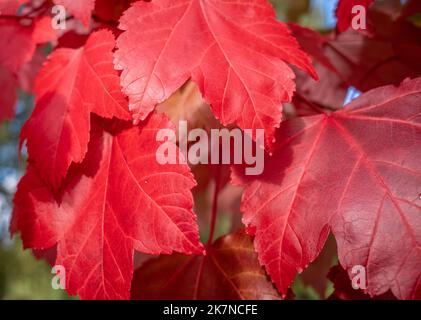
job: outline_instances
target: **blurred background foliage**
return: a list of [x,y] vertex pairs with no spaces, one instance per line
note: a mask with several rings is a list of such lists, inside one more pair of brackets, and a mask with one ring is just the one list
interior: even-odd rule
[[[18,148],[19,134],[21,127],[32,111],[33,105],[33,97],[21,93],[17,109],[17,115],[14,121],[7,123],[0,124],[0,299],[69,299],[65,291],[52,289],[51,284],[52,277],[51,268],[45,260],[37,260],[30,250],[23,250],[21,240],[17,237],[11,239],[8,232],[13,196],[18,182],[24,170],[25,149],[22,157],[18,158]],[[322,32],[334,28],[336,23],[334,15],[337,0],[271,0],[276,10],[278,19],[285,21],[293,21]],[[318,273],[321,268],[334,264],[336,258],[331,256],[328,252],[333,250],[328,250],[319,257],[314,264],[301,275],[299,275],[293,285],[293,290],[297,299],[319,299],[328,296],[332,289],[332,285],[326,281],[325,275]],[[222,235],[233,229],[231,216],[239,209],[223,205],[217,227],[217,236]],[[307,279],[313,277],[320,278],[320,285],[309,286]],[[199,211],[201,205],[206,205],[206,199],[198,202],[196,210]],[[335,246],[334,242],[331,238],[327,246]],[[204,234],[203,239],[208,235]]]

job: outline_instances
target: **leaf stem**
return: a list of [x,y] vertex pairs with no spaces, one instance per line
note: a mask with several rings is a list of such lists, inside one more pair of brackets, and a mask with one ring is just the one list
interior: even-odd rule
[[208,236],[207,246],[209,246],[212,244],[214,236],[218,210],[218,199],[220,190],[221,170],[221,166],[217,165],[215,176],[215,183],[213,200],[212,207],[211,220],[209,238]]
[[[221,165],[217,165],[215,176],[215,183],[213,200],[212,209],[210,231],[206,247],[207,249],[212,244],[214,235],[217,218],[218,199],[220,190],[221,170]],[[199,266],[195,284],[194,291],[193,300],[197,300],[200,283],[203,273],[206,257],[207,256],[203,256]]]

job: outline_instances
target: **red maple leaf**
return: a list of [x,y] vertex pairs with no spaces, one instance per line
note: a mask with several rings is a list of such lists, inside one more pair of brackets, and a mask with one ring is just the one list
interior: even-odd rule
[[10,120],[14,117],[15,111],[15,106],[17,98],[17,81],[14,75],[8,70],[0,66],[0,86],[2,93],[0,96],[0,123],[5,120]]
[[267,147],[272,144],[274,128],[279,126],[282,116],[282,103],[290,101],[295,88],[293,80],[294,74],[287,63],[294,64],[316,77],[307,55],[302,51],[286,25],[275,20],[275,14],[271,5],[265,0],[249,0],[234,3],[220,0],[201,1],[197,0],[157,0],[150,2],[137,2],[120,18],[120,28],[125,31],[117,40],[118,50],[115,54],[115,67],[122,70],[121,82],[124,92],[129,96],[130,106],[136,120],[146,118],[156,105],[168,98],[190,78],[197,83],[205,99],[209,102],[214,113],[224,125],[234,123],[242,128],[253,129],[265,129]]
[[213,300],[239,300],[262,299],[277,300],[281,298],[258,262],[257,255],[254,251],[252,238],[241,231],[219,238],[213,245],[208,248],[206,256],[195,256],[175,255],[151,259],[135,272],[132,287],[132,299],[170,299],[182,300],[186,299]]
[[28,93],[33,93],[34,88],[35,84],[35,80],[42,66],[46,59],[45,53],[44,52],[45,48],[40,46],[34,54],[32,58],[29,62],[22,66],[18,74],[18,79],[20,88],[24,91]]
[[188,254],[204,252],[198,240],[198,230],[195,216],[192,210],[193,202],[191,190],[195,183],[187,165],[160,165],[155,160],[158,144],[154,138],[160,128],[171,128],[170,123],[163,115],[152,115],[142,126],[134,127],[127,123],[105,123],[95,117],[93,121],[89,151],[83,163],[72,167],[58,202],[47,186],[39,177],[34,167],[29,167],[26,175],[20,183],[14,201],[15,205],[12,227],[13,232],[20,231],[25,247],[40,249],[46,249],[58,244],[56,264],[64,266],[66,271],[66,289],[71,294],[79,294],[82,299],[128,299],[133,269],[133,259],[134,249],[149,254],[169,254],[175,251]]
[[297,91],[294,97],[293,102],[297,115],[312,115],[321,112],[317,109],[323,110],[323,108],[331,110],[335,110],[343,106],[347,90],[349,86],[344,80],[344,76],[336,68],[326,53],[326,48],[329,44],[329,38],[311,29],[306,28],[294,23],[289,23],[291,30],[304,50],[314,59],[313,63],[316,71],[319,76],[320,80],[316,81],[307,74],[299,70],[296,71],[297,77],[296,81],[297,87]]
[[421,106],[419,102],[421,91],[421,78],[405,81],[400,87],[388,86],[372,90],[351,103],[342,110],[329,115],[320,115],[295,119],[283,123],[278,133],[281,140],[276,144],[274,157],[266,159],[264,175],[256,179],[245,178],[234,173],[234,182],[247,185],[242,202],[243,222],[256,228],[255,246],[260,260],[281,292],[285,294],[296,273],[301,271],[318,256],[331,229],[337,241],[340,262],[347,270],[358,264],[366,268],[369,295],[380,295],[390,289],[398,298],[414,298],[420,290],[421,264],[420,240],[421,236],[421,208],[419,203],[421,179],[419,160],[421,156]]
[[0,20],[0,32],[2,36],[0,38],[0,46],[8,49],[0,51],[0,65],[8,69],[13,73],[17,73],[24,64],[30,61],[35,51],[38,44],[46,43],[55,40],[57,36],[56,31],[51,26],[51,17],[41,17],[33,20],[27,25],[18,20],[10,19]]
[[[18,87],[17,82],[17,78],[23,76],[23,69],[29,66],[36,50],[38,44],[45,43],[53,40],[56,34],[50,25],[51,18],[47,17],[35,19],[28,25],[24,25],[18,20],[10,19],[0,20],[0,47],[8,49],[0,51],[0,78],[2,93],[0,100],[0,122],[4,120],[11,120],[14,115],[14,108],[16,103],[17,91]],[[2,5],[12,4],[12,2],[8,2]]]
[[[17,73],[22,66],[29,61],[30,61],[36,48],[36,43],[32,37],[34,31],[33,24],[26,26],[22,25],[19,21],[11,20],[0,20],[0,47],[8,49],[6,50],[0,50],[0,64],[12,72]],[[13,51],[13,55],[9,53]]]
[[[30,60],[35,50],[36,46],[32,39],[33,28],[22,26],[18,21],[10,20],[0,20],[0,46],[8,50],[0,50],[0,88],[2,89],[2,93],[0,97],[0,122],[12,119],[15,113],[15,106],[17,98],[17,81],[16,76],[22,66]],[[7,2],[0,7],[0,9],[6,8],[10,9],[11,2]],[[9,54],[13,51],[13,55]]]
[[36,98],[36,106],[32,115],[22,130],[22,140],[27,139],[28,154],[34,160],[41,177],[55,189],[58,188],[69,167],[72,162],[80,162],[84,159],[89,139],[89,121],[91,112],[107,118],[117,117],[123,119],[130,119],[126,99],[120,90],[118,73],[114,70],[112,62],[112,53],[115,43],[114,37],[111,32],[104,30],[92,34],[84,47],[79,49],[56,49],[38,75],[35,88]]
[[[330,40],[326,49],[326,54],[332,62],[340,71],[340,75],[351,85],[357,88],[361,91],[366,91],[389,84],[399,85],[406,77],[414,78],[421,74],[421,68],[419,64],[411,63],[410,59],[411,55],[419,56],[421,50],[421,46],[415,40],[421,36],[421,31],[412,26],[411,31],[415,31],[414,35],[414,43],[410,48],[403,46],[408,41],[402,41],[403,33],[398,33],[392,38],[385,40],[381,35],[369,38],[359,33],[349,30]],[[400,53],[405,49],[405,54]]]
[[[337,7],[338,29],[326,35],[298,25],[278,22],[269,0],[42,0],[0,0],[0,69],[0,120],[12,119],[18,95],[25,100],[20,118],[29,110],[29,94],[35,94],[35,109],[21,132],[21,142],[28,141],[28,167],[15,195],[11,232],[20,233],[24,244],[40,259],[65,267],[67,293],[86,299],[279,299],[292,292],[289,288],[296,275],[312,263],[296,284],[310,286],[324,298],[329,267],[338,255],[340,264],[328,274],[336,290],[329,299],[421,299],[421,169],[421,106],[420,31],[416,18],[420,1],[381,1],[372,6],[373,0],[341,0]],[[159,143],[155,139],[159,129],[172,129],[179,120],[187,120],[188,128],[213,129],[265,129],[265,172],[259,176],[244,176],[244,165],[202,164],[189,167],[185,164],[161,165],[156,160]],[[349,29],[355,15],[351,8],[361,4],[367,11],[368,34]],[[54,4],[65,5],[67,30],[56,30],[52,26]],[[200,225],[210,230],[206,256],[199,240],[199,232],[193,208],[194,198]],[[208,157],[216,151],[240,151],[248,151],[237,143],[225,145],[209,144]],[[246,230],[225,236],[213,243],[213,234],[239,228],[241,214]],[[355,266],[367,281],[365,291],[355,291]],[[352,87],[364,94],[343,108],[343,99]],[[146,261],[145,255],[135,255],[135,251],[152,255],[171,254]],[[3,128],[12,137],[19,120]],[[243,187],[227,186],[231,166],[233,182]],[[175,144],[168,154],[183,157]],[[186,144],[192,152],[193,140]],[[114,29],[120,18],[120,30]]]

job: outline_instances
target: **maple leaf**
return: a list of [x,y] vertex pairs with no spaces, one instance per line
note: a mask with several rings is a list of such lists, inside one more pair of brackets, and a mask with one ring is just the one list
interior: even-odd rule
[[313,115],[322,112],[316,109],[324,110],[323,108],[330,110],[336,110],[342,107],[344,102],[349,85],[344,80],[342,75],[336,68],[326,53],[326,48],[330,39],[311,29],[306,28],[294,23],[288,24],[299,43],[302,47],[314,60],[313,64],[319,76],[320,80],[316,81],[300,70],[296,71],[297,77],[296,81],[297,85],[297,90],[293,99],[293,103],[296,109],[297,115]]
[[0,123],[5,120],[11,120],[15,113],[15,106],[17,99],[17,82],[15,76],[8,70],[0,66],[0,87],[2,91],[2,94],[0,94]]
[[85,27],[89,27],[90,22],[93,9],[94,9],[95,4],[95,0],[54,0],[55,5],[62,5],[73,15],[82,22]]
[[295,108],[295,115],[302,116],[306,116],[318,114],[324,112],[334,111],[342,108],[345,100],[349,91],[349,85],[337,74],[330,71],[319,62],[315,62],[314,65],[317,72],[320,77],[320,81],[316,82],[305,74],[297,70],[297,90],[292,102]]
[[213,300],[238,300],[261,299],[278,300],[280,297],[257,260],[257,255],[254,251],[252,238],[241,231],[219,238],[207,251],[207,256],[195,256],[175,255],[151,259],[136,271],[133,278],[132,293],[132,299],[173,299],[182,300],[186,299]]
[[0,46],[8,49],[0,52],[0,64],[7,68],[13,73],[17,73],[24,64],[30,61],[35,51],[38,44],[46,43],[55,40],[57,37],[57,31],[51,27],[51,18],[46,16],[40,18],[36,18],[28,25],[24,24],[17,20],[8,19],[6,20],[0,20],[0,32],[2,36],[0,39]]
[[324,47],[328,42],[328,38],[324,36],[318,32],[308,28],[302,26],[292,22],[289,22],[288,25],[291,30],[293,35],[304,50],[308,54],[323,65],[327,69],[334,73],[338,73],[338,71],[327,56],[324,51]]
[[130,119],[127,107],[127,102],[120,89],[118,74],[113,68],[112,59],[112,51],[115,45],[114,37],[111,32],[103,30],[91,34],[85,46],[79,49],[68,49],[64,48],[55,50],[41,70],[36,80],[35,90],[36,96],[36,106],[30,118],[22,129],[21,140],[27,139],[28,155],[33,158],[41,176],[53,189],[57,189],[72,162],[81,162],[85,155],[89,139],[90,112],[93,112],[103,117],[110,118],[115,117],[123,119]]
[[28,93],[33,93],[36,78],[38,73],[46,59],[45,52],[44,53],[45,47],[39,47],[34,54],[31,60],[20,68],[18,75],[19,87],[24,91]]
[[[11,120],[14,115],[14,109],[17,97],[17,82],[16,77],[21,68],[28,62],[30,61],[33,54],[35,52],[36,44],[33,40],[32,35],[34,31],[33,25],[29,26],[23,26],[18,21],[10,20],[0,20],[0,47],[9,49],[0,51],[0,82],[2,90],[2,94],[0,96],[0,122],[6,120]],[[6,8],[6,6],[11,4],[11,2],[6,2],[0,9]],[[13,51],[13,55],[9,54]]]
[[[36,42],[33,40],[32,35],[34,31],[33,24],[29,26],[25,26],[14,20],[0,20],[0,31],[1,35],[0,40],[0,46],[3,48],[8,48],[8,50],[0,50],[0,64],[12,72],[16,74],[24,64],[30,61],[36,48]],[[13,51],[13,55],[9,53]]]
[[[328,280],[324,278],[337,251],[340,264],[328,273],[335,290],[330,299],[421,299],[421,195],[421,158],[421,79],[401,81],[420,77],[420,32],[414,15],[420,7],[419,1],[381,1],[372,6],[373,0],[341,0],[337,7],[338,29],[327,36],[293,23],[278,22],[268,0],[155,0],[151,1],[121,0],[50,0],[44,1],[0,0],[0,46],[6,49],[0,52],[0,121],[13,118],[18,90],[36,94],[35,110],[21,132],[21,142],[28,140],[28,171],[18,186],[10,229],[14,233],[20,232],[24,244],[38,258],[65,267],[67,292],[85,299],[188,299],[279,299],[291,292],[288,288],[298,272],[304,271],[300,282],[312,286],[323,298]],[[225,188],[230,173],[228,165],[160,165],[154,160],[158,145],[154,137],[159,129],[175,128],[170,121],[188,120],[188,128],[213,129],[223,126],[265,130],[266,161],[263,175],[245,177],[242,166],[232,166],[232,185]],[[216,211],[223,213],[224,224],[236,230],[242,216],[246,229],[208,244],[207,256],[185,256],[180,254],[203,254],[192,200],[206,229],[212,214],[211,233],[218,228]],[[66,6],[69,32],[53,30],[49,11],[54,3]],[[362,5],[368,10],[369,33],[350,31],[354,5]],[[366,273],[368,289],[362,291],[351,288],[355,265]],[[364,92],[377,87],[342,109],[344,97],[350,86]],[[111,31],[92,31],[103,24],[119,36],[117,53],[113,54],[116,43]],[[148,261],[132,274],[147,258],[145,254],[173,254]],[[46,62],[46,45],[53,42],[52,54]],[[125,9],[119,30],[112,29]],[[314,82],[316,70],[322,81]],[[214,181],[215,195],[209,192]],[[172,151],[180,156],[176,145]]]
[[367,10],[374,1],[375,0],[339,0],[338,5],[336,10],[337,24],[337,29],[339,32],[343,32],[350,28],[353,19],[355,14],[352,11],[354,7],[358,5],[363,7]]
[[[46,17],[34,21],[32,27],[25,27],[14,22],[11,24],[4,24],[6,38],[2,39],[5,45],[12,48],[18,54],[9,58],[5,56],[0,61],[0,80],[3,93],[0,97],[2,109],[0,112],[0,122],[4,120],[11,120],[15,113],[14,108],[16,103],[18,87],[27,92],[32,92],[34,80],[41,66],[45,59],[44,49],[41,45],[37,50],[37,44],[45,43],[55,39],[57,35],[51,27],[51,18]],[[18,35],[16,39],[12,35],[13,30],[18,30]],[[26,40],[21,44],[22,39]]]
[[105,123],[94,116],[89,151],[83,163],[72,167],[58,204],[54,195],[39,177],[34,167],[29,167],[26,175],[20,183],[14,201],[15,206],[11,228],[13,232],[20,231],[25,247],[40,249],[50,248],[57,244],[57,254],[56,265],[64,265],[66,272],[66,287],[70,295],[79,294],[82,299],[128,299],[133,269],[133,259],[134,249],[149,254],[170,254],[174,251],[188,254],[204,252],[199,240],[196,218],[192,210],[193,202],[191,191],[195,183],[187,165],[159,165],[155,159],[159,144],[154,137],[160,128],[172,128],[167,118],[161,115],[153,115],[139,127],[133,127],[127,123],[120,124],[114,120],[111,124]]
[[[397,85],[408,77],[412,78],[421,76],[421,69],[419,63],[415,62],[421,51],[418,40],[421,35],[421,31],[405,22],[402,26],[403,30],[396,32],[385,39],[382,34],[369,38],[352,30],[347,31],[334,38],[329,40],[326,47],[326,54],[331,61],[340,72],[341,77],[349,84],[355,87],[361,91],[367,91],[377,87],[392,84]],[[406,38],[412,38],[413,44],[409,47]],[[393,28],[399,28],[399,24],[394,24]],[[404,34],[408,32],[409,36]]]
[[286,63],[294,64],[316,77],[307,55],[302,51],[286,25],[276,21],[273,7],[265,0],[252,0],[231,2],[222,0],[201,1],[197,0],[159,0],[150,2],[137,2],[125,12],[120,20],[120,29],[124,30],[117,40],[118,49],[115,54],[115,67],[122,71],[121,82],[124,91],[129,97],[129,107],[133,114],[135,120],[142,120],[153,110],[155,106],[168,98],[190,78],[196,83],[218,119],[225,125],[234,123],[244,129],[265,129],[267,147],[272,144],[274,128],[278,126],[282,117],[282,102],[290,102],[295,86],[293,80],[295,75]]
[[419,161],[421,154],[421,106],[419,102],[421,91],[421,78],[405,81],[400,87],[388,86],[375,89],[363,95],[338,112],[294,119],[283,123],[278,133],[282,139],[277,143],[273,157],[266,160],[264,173],[258,178],[243,177],[235,170],[233,176],[233,182],[247,185],[242,201],[243,223],[256,229],[255,245],[260,260],[283,295],[297,273],[301,271],[318,256],[331,229],[337,241],[340,263],[347,270],[358,264],[367,269],[368,290],[369,295],[380,295],[390,289],[399,299],[413,298],[420,291],[421,263],[420,241],[421,235],[421,209],[419,203],[421,176]]

